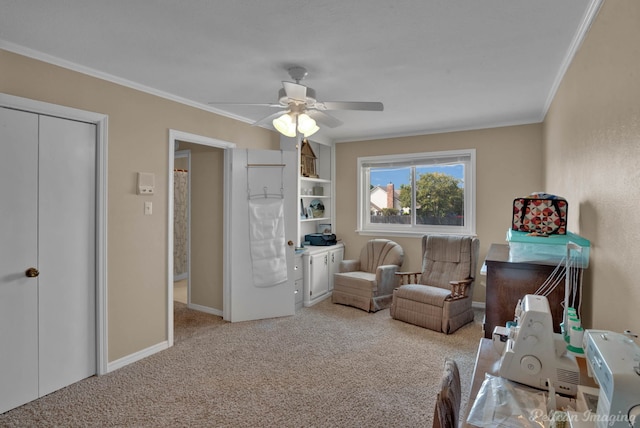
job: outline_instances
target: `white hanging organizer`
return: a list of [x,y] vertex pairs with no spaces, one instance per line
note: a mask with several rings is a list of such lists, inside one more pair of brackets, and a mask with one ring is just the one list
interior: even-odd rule
[[[249,233],[254,287],[268,287],[277,285],[287,281],[287,273],[284,210],[284,169],[287,164],[249,163],[249,153],[247,149],[247,192],[249,215]],[[268,190],[269,186],[262,186],[262,191],[257,193],[252,192],[250,172],[251,168],[261,168],[266,169],[265,174],[280,170],[280,186],[279,193]],[[274,177],[261,175],[262,182],[272,182]],[[281,150],[281,160],[283,155]]]

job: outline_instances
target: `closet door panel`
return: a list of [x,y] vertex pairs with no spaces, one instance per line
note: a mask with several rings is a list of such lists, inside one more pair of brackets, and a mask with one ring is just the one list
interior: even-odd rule
[[38,277],[27,277],[24,272],[31,267],[38,268],[37,237],[37,189],[38,141],[38,115],[0,108],[0,168],[7,179],[0,180],[0,413],[37,398],[38,394],[38,381],[37,362],[38,356],[37,307]]
[[40,381],[40,395],[44,395],[96,373],[95,334],[95,193],[96,125],[63,119],[40,116],[40,204],[39,208],[40,252],[40,357],[39,361]]

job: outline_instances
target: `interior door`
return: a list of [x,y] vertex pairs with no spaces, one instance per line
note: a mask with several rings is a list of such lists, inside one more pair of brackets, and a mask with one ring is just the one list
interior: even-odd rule
[[95,218],[96,202],[95,197],[96,129],[94,124],[44,116],[40,116],[39,219],[39,312],[39,394],[42,396],[96,373],[95,264]]
[[[297,231],[297,208],[296,187],[297,174],[296,151],[278,151],[234,149],[230,150],[229,169],[231,173],[229,220],[231,233],[229,245],[230,249],[229,261],[230,271],[227,276],[229,297],[225,299],[229,306],[224,318],[233,322],[293,315],[295,311],[294,276],[293,272],[295,244]],[[266,286],[256,286],[252,255],[249,206],[250,198],[263,198],[277,201],[281,194],[284,207],[284,242],[286,258],[286,265],[276,264],[286,272],[286,281],[277,284]]]
[[38,276],[26,277],[25,270],[38,267],[37,237],[38,115],[2,108],[0,108],[0,132],[1,144],[0,169],[2,176],[0,184],[0,355],[0,413],[30,401],[38,397]]
[[0,108],[0,132],[3,154],[0,158],[0,201],[0,243],[0,374],[0,412],[6,411],[96,373],[95,264],[95,211],[96,125],[86,123]]

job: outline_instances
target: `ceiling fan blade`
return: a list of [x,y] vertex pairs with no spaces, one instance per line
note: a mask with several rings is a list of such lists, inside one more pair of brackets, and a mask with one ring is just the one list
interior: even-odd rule
[[264,124],[269,124],[271,127],[271,122],[278,117],[288,112],[288,110],[284,110],[269,115],[253,123],[252,126],[260,126]]
[[352,110],[375,111],[383,111],[383,104],[380,102],[353,102],[331,101],[326,101],[324,102],[316,102],[315,107],[321,110]]
[[209,102],[206,104],[216,106],[246,106],[269,107],[275,107],[280,108],[287,107],[280,104],[268,103],[249,103],[229,102]]
[[336,118],[322,111],[311,109],[305,112],[313,119],[330,128],[334,128],[339,126],[343,124],[343,122]]
[[306,102],[307,87],[296,83],[283,81],[282,83],[286,94],[288,98],[298,101],[302,102]]

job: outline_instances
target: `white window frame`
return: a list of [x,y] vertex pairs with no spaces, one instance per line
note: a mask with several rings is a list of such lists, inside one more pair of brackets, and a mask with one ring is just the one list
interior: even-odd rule
[[[358,178],[358,223],[356,232],[362,235],[391,236],[420,236],[429,233],[476,235],[476,149],[471,149],[457,150],[361,157],[357,158]],[[437,165],[438,163],[447,164],[453,161],[465,163],[463,182],[464,180],[464,213],[465,225],[459,226],[381,224],[370,222],[370,168],[392,166],[400,168],[428,164]],[[412,223],[416,222],[414,217]]]

